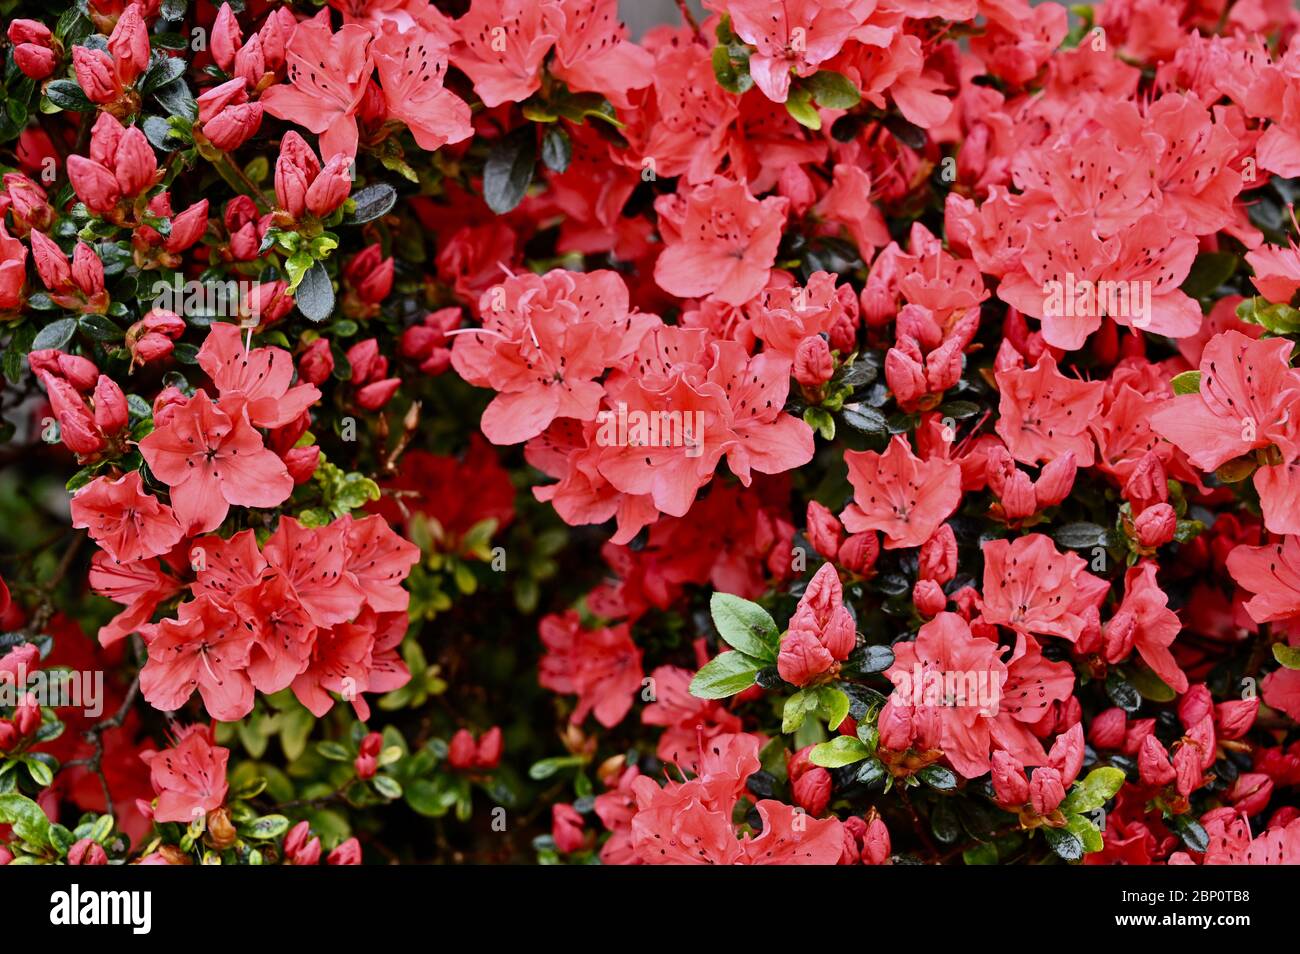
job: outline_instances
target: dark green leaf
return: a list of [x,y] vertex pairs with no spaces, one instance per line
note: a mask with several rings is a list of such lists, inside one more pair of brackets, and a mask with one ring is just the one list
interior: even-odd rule
[[542,159],[546,166],[553,171],[561,174],[565,172],[569,166],[572,156],[572,142],[566,131],[558,124],[547,129],[543,137],[542,146]]
[[298,310],[310,320],[317,323],[322,322],[330,317],[335,307],[335,294],[329,275],[322,263],[316,260],[304,273],[295,292],[295,300]]
[[375,183],[359,190],[351,196],[356,208],[343,219],[346,224],[363,224],[387,214],[395,205],[397,198],[396,190],[388,183]]
[[38,332],[32,342],[31,350],[35,351],[51,349],[63,349],[72,339],[77,329],[77,320],[73,318],[64,318],[47,325]]
[[494,143],[484,168],[483,181],[484,200],[491,209],[498,214],[504,214],[514,209],[523,198],[532,179],[536,158],[536,142],[533,127],[529,125]]

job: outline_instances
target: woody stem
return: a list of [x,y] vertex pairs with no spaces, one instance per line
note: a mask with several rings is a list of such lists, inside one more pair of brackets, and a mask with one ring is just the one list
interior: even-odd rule
[[261,192],[258,188],[236,164],[232,162],[227,154],[222,153],[220,157],[214,164],[222,178],[236,191],[249,197],[254,201],[261,213],[265,213],[270,210]]

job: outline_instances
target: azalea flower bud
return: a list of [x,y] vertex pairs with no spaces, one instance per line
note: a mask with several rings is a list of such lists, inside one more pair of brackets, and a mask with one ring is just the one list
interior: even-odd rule
[[869,328],[879,328],[887,324],[897,312],[896,297],[889,287],[889,282],[875,278],[874,274],[868,277],[860,296],[861,312],[863,319]]
[[941,525],[920,548],[918,573],[921,579],[933,580],[944,585],[955,577],[957,569],[957,545],[954,532],[951,526],[945,523]]
[[1041,816],[1049,814],[1056,809],[1065,798],[1065,791],[1060,772],[1051,766],[1041,766],[1035,769],[1029,780],[1030,803],[1035,813]]
[[887,751],[906,751],[911,744],[913,732],[911,707],[905,704],[897,704],[891,696],[879,713],[877,723],[879,735],[878,740],[880,747]]
[[[856,307],[856,298],[849,297],[849,302],[855,316],[851,318],[848,314],[841,314],[835,320],[829,332],[830,347],[842,354],[847,354],[856,350],[857,342]],[[840,289],[847,290],[850,286],[844,285]]]
[[1088,732],[1088,739],[1094,748],[1102,750],[1118,750],[1123,746],[1127,724],[1127,716],[1123,709],[1115,706],[1101,712],[1094,718]]
[[236,16],[228,3],[222,3],[212,27],[209,48],[215,61],[221,69],[229,72],[234,62],[235,55],[243,44],[242,32]]
[[[1270,817],[1267,825],[1268,829],[1283,828],[1300,817],[1300,808],[1288,805],[1279,807]],[[0,864],[4,863],[0,860]]]
[[185,251],[197,242],[206,230],[208,222],[208,202],[204,198],[180,213],[170,216],[170,233],[163,242],[163,246],[166,251],[175,254]]
[[1030,801],[1030,785],[1023,766],[1017,758],[1004,750],[998,750],[993,753],[991,760],[991,777],[998,803],[1005,808],[1014,809]]
[[347,200],[351,187],[351,161],[348,156],[340,154],[331,158],[307,190],[305,200],[308,211],[320,218],[326,218]]
[[42,719],[41,710],[34,697],[30,693],[25,695],[20,703],[16,708],[14,714],[14,724],[21,736],[29,736],[40,727]]
[[30,235],[33,258],[38,274],[46,288],[51,291],[62,291],[70,286],[72,279],[70,266],[60,247],[39,230],[33,230]]
[[266,48],[260,35],[254,35],[239,51],[234,58],[233,74],[252,89],[260,85],[264,76],[275,71],[279,67],[273,67],[266,54]]
[[1157,787],[1166,785],[1175,780],[1176,773],[1163,744],[1153,735],[1148,735],[1143,741],[1138,754],[1139,777],[1144,785]]
[[1260,701],[1257,697],[1244,700],[1234,700],[1218,704],[1215,711],[1216,726],[1221,738],[1229,740],[1240,739],[1250,730],[1258,713]]
[[259,131],[264,114],[264,108],[259,101],[229,105],[201,124],[201,130],[214,147],[223,152],[232,152],[240,147]]
[[1158,503],[1142,511],[1134,521],[1134,531],[1139,546],[1146,550],[1152,550],[1173,540],[1177,525],[1177,516],[1172,506],[1167,503]]
[[1104,627],[1105,659],[1113,664],[1126,659],[1132,651],[1136,629],[1136,620],[1131,612],[1121,611]]
[[318,445],[291,448],[282,455],[282,459],[295,485],[301,485],[311,479],[315,473],[320,461],[321,451]]
[[1077,469],[1076,459],[1073,451],[1068,451],[1044,465],[1034,486],[1038,510],[1059,504],[1069,495],[1075,480]]
[[940,584],[935,581],[923,579],[915,583],[913,591],[913,601],[919,615],[926,619],[932,618],[944,610],[947,604],[947,597]]
[[13,750],[19,743],[21,736],[13,722],[7,719],[0,719],[0,752],[8,752]]
[[1134,510],[1140,512],[1158,503],[1166,503],[1168,496],[1168,483],[1163,465],[1158,455],[1153,451],[1148,451],[1135,464],[1122,491],[1124,499],[1129,502]]
[[49,46],[53,39],[53,35],[49,28],[38,20],[19,18],[11,21],[7,27],[6,34],[12,44],[31,44]]
[[104,291],[104,272],[102,263],[91,247],[87,243],[80,241],[74,249],[70,272],[72,281],[87,299]]
[[347,282],[352,285],[361,301],[370,304],[378,304],[388,295],[392,288],[395,264],[392,258],[383,258],[381,246],[375,242],[353,257],[344,270],[344,276]]
[[568,803],[558,803],[552,806],[552,834],[557,850],[564,855],[580,850],[583,846],[585,839],[582,816]]
[[374,411],[384,406],[391,398],[401,384],[400,378],[389,378],[374,382],[357,390],[355,397],[356,405],[365,410]]
[[837,557],[837,564],[848,572],[860,577],[866,577],[872,572],[880,550],[879,541],[875,531],[864,531],[848,536],[840,548]]
[[811,390],[817,389],[830,380],[834,372],[834,361],[827,339],[819,335],[809,335],[802,340],[797,347],[793,366],[793,376],[800,385]]
[[376,732],[372,732],[364,737],[359,747],[359,753],[354,762],[354,768],[359,779],[367,780],[375,776],[378,766],[378,757],[382,749],[382,735]]
[[206,820],[206,833],[205,840],[209,845],[219,851],[225,850],[233,846],[238,839],[238,833],[231,819],[229,811],[222,807],[208,813]]
[[499,726],[494,726],[485,733],[480,739],[474,761],[476,768],[487,771],[498,768],[503,750],[503,734]]
[[186,395],[174,386],[169,386],[158,393],[153,403],[153,414],[155,427],[160,428],[165,426],[169,422],[174,411],[188,402]]
[[340,844],[327,856],[326,861],[328,865],[360,865],[362,861],[362,855],[359,841],[354,837],[350,837]]
[[1102,646],[1102,634],[1099,609],[1093,605],[1087,607],[1080,615],[1083,621],[1078,638],[1075,642],[1075,651],[1082,656],[1099,652]]
[[1239,811],[1247,815],[1258,814],[1266,809],[1273,793],[1274,783],[1270,776],[1257,772],[1249,772],[1240,774],[1227,793],[1227,799]]
[[48,229],[54,218],[54,211],[43,188],[21,173],[8,173],[3,176],[4,189],[10,200],[10,213],[13,218],[17,234],[24,235],[33,228]]
[[100,866],[108,864],[108,857],[102,846],[88,837],[79,840],[69,849],[66,862],[70,865],[83,866]]
[[808,503],[806,520],[807,526],[806,532],[810,543],[819,554],[829,560],[834,560],[843,538],[843,528],[839,521],[830,510],[823,505],[814,500]]
[[132,2],[122,13],[109,37],[107,46],[113,58],[114,68],[121,83],[128,86],[148,69],[150,58],[150,43],[139,5]]
[[806,686],[831,670],[836,660],[812,632],[802,629],[788,631],[782,641],[777,662],[778,672],[784,680],[798,687]]
[[100,375],[94,391],[94,417],[96,425],[106,436],[113,436],[125,429],[129,421],[129,412],[125,396],[120,387],[115,381],[106,375]]
[[1032,482],[1026,473],[1014,468],[1003,485],[1000,496],[1004,514],[1008,520],[1019,521],[1033,515],[1037,509],[1037,500]]
[[891,842],[888,830],[884,822],[873,809],[867,822],[865,834],[861,837],[862,845],[861,856],[863,864],[876,865],[883,865],[888,863],[892,851]]
[[1195,745],[1181,745],[1174,751],[1173,762],[1175,773],[1176,790],[1179,794],[1185,797],[1191,794],[1200,784],[1202,776],[1199,756]]
[[1126,729],[1125,739],[1123,749],[1124,754],[1135,756],[1140,750],[1147,737],[1154,733],[1155,719],[1148,718],[1135,720],[1129,723]]
[[299,134],[291,130],[282,137],[279,157],[276,162],[274,185],[278,206],[296,220],[306,213],[306,195],[311,184],[320,173],[321,167],[315,154]]
[[258,318],[259,327],[267,327],[286,316],[294,305],[294,299],[288,292],[287,283],[281,279],[269,282],[257,282],[241,303],[241,314]]
[[104,215],[113,210],[121,199],[120,187],[116,178],[108,169],[98,163],[74,154],[68,157],[67,168],[69,179],[77,196],[93,214]]
[[319,385],[325,381],[334,370],[335,362],[328,340],[319,337],[311,343],[304,351],[299,360],[298,370],[300,379],[305,382],[314,385]]
[[811,816],[818,817],[826,810],[830,800],[832,788],[832,780],[830,774],[824,767],[812,766],[792,782],[792,793],[795,803]]
[[28,356],[30,366],[34,372],[44,371],[68,381],[78,392],[87,391],[94,387],[100,375],[98,368],[93,362],[81,356],[67,354],[61,351],[50,349],[31,351]]
[[448,764],[453,768],[459,770],[466,770],[473,767],[477,749],[472,733],[467,729],[462,728],[454,734],[449,744],[448,757]]
[[930,309],[920,305],[910,303],[903,306],[897,314],[895,330],[896,337],[900,345],[907,338],[913,339],[918,346],[919,351],[932,351],[940,345],[944,338],[944,332]]
[[312,866],[319,863],[321,848],[319,838],[311,835],[309,823],[305,820],[296,824],[285,837],[283,848],[286,863],[299,866]]
[[[5,866],[11,863],[14,857],[11,851],[3,845],[0,845],[0,866]],[[3,746],[0,744],[0,750],[3,750]]]
[[123,195],[129,197],[136,197],[154,184],[157,167],[156,157],[142,131],[137,127],[132,126],[123,133],[119,144],[114,173]]
[[115,73],[113,58],[104,51],[81,46],[74,46],[72,52],[73,69],[79,86],[92,103],[103,104],[111,102],[121,94],[122,88]]
[[928,391],[933,394],[940,394],[957,384],[960,379],[963,366],[962,351],[963,346],[960,341],[954,338],[949,338],[927,356],[926,363],[926,382]]
[[377,339],[369,338],[358,342],[349,348],[346,354],[352,370],[351,382],[355,385],[362,385],[383,377],[387,372],[387,361],[380,353]]
[[1212,713],[1214,705],[1209,688],[1203,683],[1199,683],[1190,686],[1179,700],[1177,710],[1179,718],[1185,728],[1190,728]]
[[1060,734],[1049,753],[1048,764],[1059,771],[1062,783],[1067,787],[1072,784],[1078,775],[1083,763],[1084,753],[1084,738],[1081,724],[1075,722],[1070,728]]
[[887,352],[885,362],[885,374],[887,385],[901,406],[911,406],[927,393],[927,386],[922,358],[914,340],[910,338],[902,338],[899,347],[892,348]]

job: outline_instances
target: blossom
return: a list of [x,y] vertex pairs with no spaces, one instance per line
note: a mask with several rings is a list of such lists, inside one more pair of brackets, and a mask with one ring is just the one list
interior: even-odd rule
[[961,498],[960,466],[943,458],[918,459],[902,437],[895,436],[883,455],[873,451],[844,453],[855,498],[841,516],[845,528],[851,533],[878,529],[885,534],[885,548],[915,547],[924,543],[953,512]]
[[286,50],[289,83],[274,85],[262,94],[260,101],[265,111],[280,119],[298,124],[319,135],[321,152],[329,158],[339,153],[350,159],[356,152],[358,139],[357,114],[374,66],[369,47],[372,39],[370,31],[354,24],[345,24],[334,34],[327,23],[314,18],[297,24]]
[[460,142],[472,134],[469,105],[442,86],[447,64],[448,46],[433,33],[418,26],[402,32],[392,20],[386,20],[371,47],[389,116],[406,124],[421,149],[434,150],[448,143]]
[[1239,587],[1253,594],[1244,604],[1245,610],[1255,622],[1260,623],[1289,620],[1300,615],[1300,538],[1288,534],[1279,542],[1257,547],[1244,544],[1236,546],[1228,555],[1226,567]]
[[633,696],[640,687],[642,678],[641,653],[632,640],[627,625],[589,629],[583,627],[576,612],[571,610],[563,614],[546,616],[540,623],[539,630],[546,652],[540,663],[539,683],[555,692],[578,695],[578,703],[570,718],[573,723],[581,723],[589,713],[594,713],[598,722],[608,728],[620,723],[630,709]]
[[454,23],[459,40],[451,50],[452,61],[471,78],[476,93],[487,107],[494,107],[506,102],[521,102],[538,89],[540,66],[555,42],[554,24],[543,5],[529,0],[473,0],[467,13]]
[[717,179],[675,196],[665,196],[655,201],[660,213],[674,224],[665,236],[666,247],[655,263],[655,281],[667,292],[682,297],[710,297],[727,304],[742,305],[757,295],[767,282],[780,238],[788,202],[781,196],[756,200],[744,183]]
[[274,507],[286,500],[294,485],[283,462],[264,445],[261,437],[241,413],[233,417],[212,403],[204,391],[200,391],[173,411],[166,423],[140,441],[140,451],[156,476],[169,487],[172,507],[182,528],[190,534],[214,530],[225,518],[231,506]]
[[1109,589],[1108,583],[1088,572],[1085,561],[1072,551],[1058,552],[1049,536],[1034,533],[1011,540],[994,540],[984,545],[984,579],[982,611],[985,621],[1010,627],[1021,633],[1058,636],[1075,642],[1087,624],[1088,611],[1099,607]]
[[116,561],[128,563],[164,554],[179,542],[183,533],[170,508],[152,495],[145,493],[139,471],[132,471],[114,480],[100,476],[79,490],[72,499],[71,506],[74,527],[88,528],[93,539]]
[[215,744],[211,731],[205,726],[191,726],[180,731],[175,745],[160,752],[150,752],[142,756],[149,767],[152,785],[157,796],[153,808],[153,818],[159,822],[176,822],[186,825],[223,806],[228,792],[226,773],[229,750]]
[[1035,464],[1051,460],[1072,451],[1079,466],[1090,467],[1094,460],[1094,445],[1088,427],[1100,410],[1103,388],[1101,382],[1085,382],[1067,378],[1059,372],[1053,357],[1044,353],[1032,370],[1012,369],[998,371],[995,377],[1000,391],[999,416],[995,429],[1014,458],[1021,463]]
[[204,596],[179,606],[178,619],[163,619],[148,643],[149,657],[140,675],[141,692],[151,705],[164,711],[173,711],[181,707],[197,688],[209,713],[221,721],[236,721],[251,712],[254,697],[253,686],[246,673],[253,637],[239,616]]
[[1188,687],[1187,677],[1179,667],[1169,648],[1182,628],[1177,616],[1168,606],[1168,597],[1156,581],[1156,565],[1149,561],[1144,561],[1126,571],[1124,597],[1111,621],[1107,625],[1108,637],[1112,629],[1131,629],[1131,634],[1126,639],[1156,675],[1177,692],[1185,692]]
[[792,74],[803,78],[817,72],[818,66],[836,55],[863,18],[855,9],[841,7],[821,0],[796,0],[792,2],[777,0],[731,0],[721,5],[731,16],[737,36],[757,49],[749,58],[749,70],[756,86],[770,99],[776,102],[786,102]]

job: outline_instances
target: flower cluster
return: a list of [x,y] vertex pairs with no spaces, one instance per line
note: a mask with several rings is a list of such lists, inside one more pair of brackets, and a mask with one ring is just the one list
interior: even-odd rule
[[1300,13],[1262,0],[1106,0],[1092,8],[1008,0],[711,0],[633,38],[611,0],[349,0],[231,3],[94,0],[59,8],[18,0],[3,28],[0,203],[0,862],[299,864],[453,860],[634,864],[1300,863],[1300,324]]

